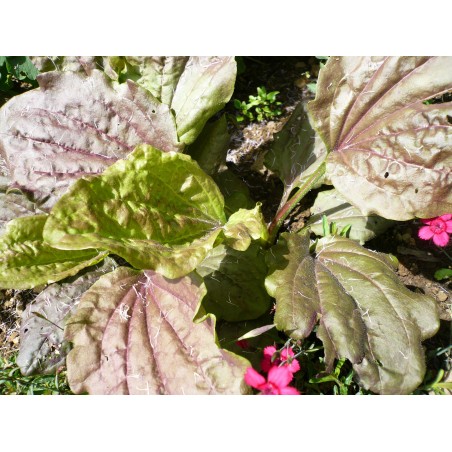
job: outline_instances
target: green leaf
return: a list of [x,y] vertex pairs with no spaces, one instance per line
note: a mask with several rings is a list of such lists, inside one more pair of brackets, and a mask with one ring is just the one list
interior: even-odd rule
[[213,178],[223,194],[225,203],[225,211],[228,216],[240,209],[252,209],[255,203],[252,199],[248,188],[241,178],[229,169],[225,169],[214,175]]
[[265,313],[270,308],[270,298],[266,292],[263,284],[267,271],[263,252],[257,244],[253,244],[245,251],[237,251],[222,245],[215,247],[199,265],[196,270],[204,279],[207,290],[207,294],[203,300],[203,306],[207,312],[212,313],[219,319],[224,319],[228,321],[239,321],[255,319]]
[[49,246],[43,239],[43,229],[48,217],[45,214],[18,218],[9,222],[6,226],[6,231],[0,238],[0,288],[27,289],[38,285],[52,283],[76,274],[82,269],[95,264],[102,260],[109,253],[91,249],[80,251],[63,251]]
[[436,280],[451,279],[452,277],[452,269],[448,268],[441,268],[435,272],[434,277]]
[[269,276],[266,281],[266,288],[277,299],[275,321],[278,329],[283,329],[294,338],[306,337],[312,330],[316,322],[317,315],[320,319],[317,335],[324,343],[327,369],[331,370],[335,358],[346,358],[350,360],[360,384],[371,391],[386,394],[406,394],[411,392],[422,382],[425,371],[425,359],[421,342],[435,334],[440,324],[435,301],[430,297],[409,291],[399,280],[394,271],[395,265],[389,257],[366,249],[350,239],[339,237],[326,237],[317,243],[315,260],[309,253],[309,238],[283,232],[277,246],[272,248]]
[[267,227],[260,209],[261,205],[259,202],[252,210],[239,209],[238,211],[231,215],[224,227],[224,235],[226,239],[225,243],[234,249],[241,251],[247,250],[252,240],[259,240],[263,244],[268,241],[269,237]]
[[44,231],[45,241],[60,249],[84,249],[93,247],[106,249],[124,258],[136,268],[155,270],[169,278],[176,278],[191,272],[212,247],[225,221],[223,198],[217,186],[188,155],[172,152],[162,152],[150,146],[143,145],[137,147],[126,160],[121,160],[111,166],[100,176],[78,180],[71,189],[53,208]]
[[17,80],[24,80],[30,82],[35,81],[37,76],[39,72],[32,62],[29,57],[23,56],[12,56],[10,57],[6,57],[6,64],[9,71]]
[[226,118],[223,114],[220,119],[212,123],[207,123],[201,133],[193,144],[189,146],[185,153],[192,157],[208,175],[213,176],[219,172],[220,168],[226,164],[226,155],[229,147],[230,137],[227,128],[227,123]]
[[268,152],[265,157],[265,164],[271,171],[275,172],[284,184],[284,193],[280,204],[280,208],[286,203],[294,189],[303,185],[313,173],[316,171],[326,158],[326,150],[320,138],[316,137],[315,133],[310,124],[302,102],[295,109],[287,122],[281,131],[276,134]]
[[178,134],[180,141],[186,144],[192,143],[200,133],[209,118],[222,109],[230,99],[233,93],[237,69],[234,57],[211,57],[110,57],[109,62],[113,72],[117,68],[124,73],[124,79],[130,77],[140,85],[146,88],[159,100],[170,107],[175,116]]
[[365,215],[376,214],[388,219],[401,221],[416,218],[430,218],[452,211],[452,172],[452,125],[448,119],[452,114],[452,102],[424,105],[424,101],[450,91],[452,87],[452,57],[426,56],[422,57],[331,57],[320,72],[315,100],[309,103],[309,111],[316,129],[321,136],[330,152],[327,161],[327,175],[337,190]]
[[122,267],[100,278],[83,296],[76,312],[67,323],[65,339],[74,343],[74,347],[67,357],[68,378],[71,389],[76,393],[106,394],[241,394],[249,392],[242,379],[250,362],[217,346],[215,331],[215,317],[206,316],[204,321],[196,323],[192,322],[206,290],[199,277],[192,275],[175,280],[168,280],[153,271],[140,272]]
[[320,311],[319,298],[316,288],[313,284],[315,277],[314,268],[315,270],[314,260],[309,254],[309,236],[283,233],[277,243],[266,256],[269,269],[268,276],[265,281],[265,286],[268,293],[276,299],[276,308],[274,322],[278,330],[282,330],[295,339],[301,339],[307,337],[311,332],[318,319],[318,315]]
[[20,350],[16,361],[21,370],[22,375],[45,374],[54,374],[60,365],[64,365],[66,356],[70,349],[69,344],[63,340],[65,321],[74,311],[80,298],[100,276],[114,270],[117,266],[114,260],[108,257],[94,267],[85,268],[83,272],[62,282],[49,285],[28,305],[22,315],[22,320],[20,332]]
[[393,224],[393,221],[374,215],[363,215],[360,210],[347,202],[336,189],[332,189],[319,193],[311,209],[312,216],[307,224],[314,233],[318,235],[328,235],[323,232],[322,217],[326,216],[327,222],[330,223],[334,222],[339,231],[347,226],[351,226],[348,237],[353,240],[356,240],[363,244],[385,231]]

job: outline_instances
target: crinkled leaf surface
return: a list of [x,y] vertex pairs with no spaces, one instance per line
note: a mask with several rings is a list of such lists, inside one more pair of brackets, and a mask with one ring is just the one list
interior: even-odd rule
[[207,316],[204,321],[195,324],[193,320],[206,289],[200,279],[193,274],[176,280],[169,280],[152,271],[140,272],[122,267],[98,280],[82,298],[76,313],[67,324],[65,338],[75,344],[67,358],[68,376],[71,389],[77,393],[88,392],[92,394],[239,394],[249,392],[242,378],[249,364],[247,360],[219,348],[216,342],[214,317]]
[[[328,237],[320,240],[317,246],[315,259],[309,255],[309,241],[307,236],[283,233],[277,246],[272,248],[274,260],[270,262],[270,275],[266,282],[267,287],[277,300],[275,322],[279,329],[284,329],[294,337],[305,337],[316,322],[308,323],[317,314],[320,318],[318,336],[324,341],[327,367],[331,367],[335,358],[346,358],[350,360],[361,384],[366,388],[378,393],[389,394],[399,394],[410,393],[421,383],[425,372],[425,361],[421,341],[433,336],[439,327],[439,320],[435,301],[430,297],[409,291],[397,278],[394,263],[388,256],[368,250],[351,240],[343,237]],[[301,269],[303,265],[306,269],[300,270],[296,278],[294,268]]]
[[287,201],[292,191],[306,182],[325,160],[327,153],[324,145],[311,126],[303,104],[299,103],[292,114],[288,121],[280,132],[276,133],[273,141],[268,152],[265,157],[265,165],[279,176],[284,185],[284,191],[280,206],[281,208]]
[[196,270],[203,278],[208,291],[202,303],[206,311],[213,314],[219,319],[224,319],[230,321],[240,321],[254,319],[264,314],[270,308],[270,298],[266,292],[263,284],[267,273],[267,269],[262,249],[257,244],[253,244],[245,251],[237,251],[223,245],[216,246],[198,266]]
[[50,207],[72,182],[82,176],[101,173],[106,167],[129,154],[136,145],[143,143],[150,144],[164,151],[177,151],[179,148],[174,120],[168,106],[161,104],[147,91],[132,82],[113,88],[111,83],[103,73],[93,70],[90,76],[72,72],[48,72],[38,77],[40,87],[13,98],[0,109],[0,153],[5,157],[13,183],[18,187],[30,192],[38,202],[47,201],[46,206]]
[[80,274],[62,282],[49,285],[40,293],[32,303],[28,304],[22,315],[22,320],[20,332],[20,349],[17,359],[17,364],[20,368],[23,375],[42,374],[52,374],[65,362],[66,356],[70,348],[69,343],[63,340],[65,320],[75,309],[80,298],[99,277],[106,273],[113,271],[117,266],[114,260],[108,257],[102,263],[86,269]]
[[414,217],[430,218],[452,211],[452,131],[452,126],[449,119],[452,115],[452,102],[425,105],[423,101],[452,90],[452,57],[331,57],[320,73],[316,99],[308,105],[317,130],[322,137],[330,153],[327,162],[327,174],[338,191],[351,203],[367,215],[374,213],[389,219],[408,220]]
[[359,241],[362,244],[387,230],[394,222],[376,215],[363,215],[360,210],[347,202],[336,189],[324,191],[319,193],[311,209],[311,215],[308,225],[313,232],[319,236],[323,236],[322,216],[326,215],[329,225],[332,222],[336,223],[339,231],[348,225],[352,227],[347,235],[350,239]]
[[177,131],[180,141],[186,144],[192,143],[200,133],[209,118],[222,109],[230,99],[234,89],[236,74],[236,63],[234,57],[197,56],[195,57],[122,57],[110,59],[111,77],[116,71],[119,81],[123,77],[130,77],[149,90],[155,97],[168,106],[174,111],[177,127]]
[[43,229],[48,215],[37,215],[18,218],[9,222],[4,233],[0,238],[0,288],[27,289],[42,284],[52,283],[76,274],[82,269],[95,264],[102,260],[109,253],[91,249],[87,249],[80,251],[69,251],[56,249],[48,245],[43,239]]
[[267,242],[269,234],[260,208],[261,204],[259,203],[252,210],[240,209],[229,217],[228,221],[224,227],[224,234],[226,238],[225,243],[236,250],[243,251],[247,249],[253,240],[258,240],[262,243]]
[[162,152],[149,146],[138,146],[127,159],[119,161],[110,167],[100,176],[78,180],[69,192],[55,205],[46,224],[44,235],[49,244],[61,249],[84,249],[93,247],[106,249],[124,258],[136,268],[155,270],[171,278],[183,276],[193,270],[211,248],[225,221],[223,198],[218,188],[210,177],[203,172],[189,156],[173,152]]

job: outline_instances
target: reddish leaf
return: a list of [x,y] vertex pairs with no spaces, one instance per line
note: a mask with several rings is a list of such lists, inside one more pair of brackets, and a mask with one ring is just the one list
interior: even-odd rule
[[74,346],[67,359],[69,383],[75,393],[88,392],[92,394],[240,394],[249,391],[243,381],[243,376],[249,364],[246,360],[218,347],[216,343],[214,318],[208,315],[204,321],[194,324],[193,320],[206,289],[199,278],[193,275],[171,281],[152,271],[139,272],[123,267],[99,279],[83,297],[76,313],[68,322],[65,338],[73,342]]

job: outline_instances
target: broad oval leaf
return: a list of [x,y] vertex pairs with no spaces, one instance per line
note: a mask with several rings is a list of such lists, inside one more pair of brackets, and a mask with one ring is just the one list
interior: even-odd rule
[[206,290],[198,276],[192,275],[175,280],[169,280],[152,271],[139,272],[123,267],[103,277],[91,287],[82,298],[76,313],[67,324],[65,338],[75,344],[67,358],[68,376],[71,389],[76,393],[88,392],[92,394],[240,394],[249,392],[242,378],[250,362],[218,347],[215,332],[215,319],[209,315],[201,323],[194,323],[193,319]]
[[37,215],[18,218],[9,222],[4,233],[0,238],[0,288],[27,289],[43,284],[52,283],[76,274],[82,269],[100,262],[108,253],[92,249],[86,249],[82,251],[67,251],[53,248],[44,241],[42,236],[45,223],[48,217],[47,215]]
[[149,90],[155,97],[168,106],[174,111],[177,127],[177,131],[180,141],[186,144],[192,143],[200,133],[209,118],[222,109],[230,99],[233,93],[237,69],[234,57],[197,56],[187,57],[157,57],[110,57],[108,74],[113,77],[117,74],[117,79],[130,78]]
[[[319,300],[315,310],[321,319],[317,335],[324,341],[327,366],[331,367],[334,358],[346,358],[351,361],[361,385],[377,393],[390,394],[403,394],[412,392],[422,381],[425,371],[425,361],[421,341],[433,336],[439,327],[439,319],[435,301],[430,297],[409,291],[399,280],[394,271],[394,263],[389,257],[366,249],[350,239],[339,237],[327,237],[318,242],[315,261],[309,254],[309,242],[307,236],[284,233],[281,237],[282,243],[272,249],[278,266],[269,276],[270,292],[275,294],[277,301],[276,311],[283,318],[275,325],[288,329],[288,333],[298,338],[309,334],[304,316],[297,322],[294,316],[306,302],[307,298]],[[295,280],[293,267],[310,261],[310,272],[301,271]],[[302,284],[307,288],[297,293],[297,286]],[[284,264],[284,255],[290,256],[290,261]],[[303,334],[298,334],[297,323]],[[288,287],[284,289],[284,280]]]
[[347,234],[350,239],[359,241],[362,244],[387,230],[393,223],[393,222],[377,215],[363,215],[360,210],[347,202],[336,189],[324,191],[319,193],[311,209],[311,216],[307,225],[316,235],[323,236],[323,231],[322,218],[325,215],[329,224],[335,223],[339,231],[349,225],[352,226]]
[[94,267],[88,268],[80,274],[59,283],[52,284],[41,291],[34,301],[28,305],[22,315],[22,321],[20,331],[20,349],[16,361],[23,375],[42,374],[51,374],[56,372],[59,366],[65,363],[66,356],[70,349],[69,343],[63,340],[64,334],[65,319],[75,310],[80,298],[99,277],[106,273],[113,271],[117,266],[114,260],[108,257]]
[[203,306],[207,312],[212,313],[219,319],[224,319],[228,321],[242,321],[256,318],[264,314],[270,308],[270,298],[266,292],[263,284],[267,271],[263,252],[257,244],[253,244],[245,251],[237,251],[222,245],[216,246],[197,267],[196,271],[204,278],[204,282],[207,288],[207,293],[203,300]]
[[44,235],[49,244],[60,249],[70,249],[103,248],[121,256],[136,268],[155,270],[171,279],[190,273],[212,247],[225,222],[223,197],[215,183],[187,155],[172,152],[164,153],[147,145],[138,146],[127,159],[119,161],[107,169],[102,175],[88,179],[84,178],[76,182],[69,193],[62,197],[54,207],[46,224]]
[[29,192],[41,203],[46,201],[46,207],[51,207],[55,201],[73,181],[85,175],[98,174],[111,164],[128,155],[136,145],[143,143],[150,144],[164,151],[178,151],[179,147],[174,119],[168,107],[160,103],[147,91],[132,82],[120,86],[115,90],[105,75],[94,69],[90,76],[72,72],[49,72],[38,76],[39,89],[29,91],[10,100],[0,109],[0,151],[6,159],[14,185]]
[[351,203],[360,209],[365,215],[374,214],[393,220],[408,220],[415,217],[428,218],[452,211],[452,193],[450,189],[452,182],[452,126],[449,119],[452,115],[452,102],[424,105],[424,101],[452,90],[452,57],[331,57],[320,73],[316,99],[308,105],[317,130],[325,142],[330,153],[327,160],[327,174],[338,191]]

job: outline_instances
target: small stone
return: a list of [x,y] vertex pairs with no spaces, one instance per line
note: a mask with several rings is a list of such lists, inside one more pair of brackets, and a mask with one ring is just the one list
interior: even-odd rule
[[440,290],[437,295],[437,297],[438,301],[443,302],[445,302],[448,298],[448,294]]

